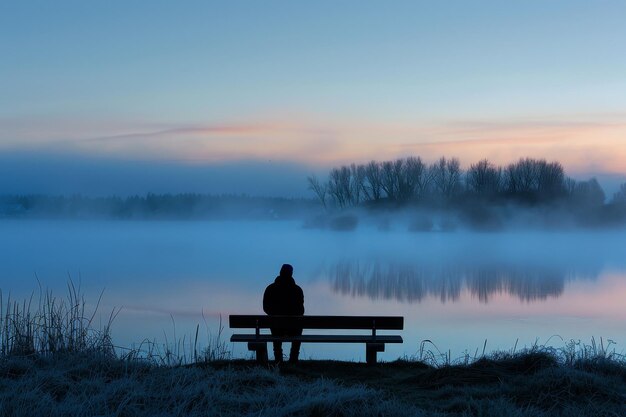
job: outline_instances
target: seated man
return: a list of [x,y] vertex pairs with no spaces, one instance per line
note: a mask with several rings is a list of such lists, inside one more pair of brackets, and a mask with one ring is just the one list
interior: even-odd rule
[[[304,313],[304,298],[302,289],[296,283],[292,276],[293,272],[293,267],[288,264],[284,264],[281,268],[280,273],[273,283],[266,288],[263,299],[263,309],[269,315],[287,315],[302,316]],[[302,334],[302,328],[271,328],[272,335],[279,336],[298,336]],[[289,362],[297,362],[301,343],[299,342],[292,342],[291,346]],[[274,355],[275,361],[279,363],[283,361],[282,346],[282,342],[273,342]]]

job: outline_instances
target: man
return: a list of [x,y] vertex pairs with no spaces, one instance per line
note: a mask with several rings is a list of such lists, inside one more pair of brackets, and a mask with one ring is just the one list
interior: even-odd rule
[[[274,282],[267,287],[264,293],[263,302],[263,308],[266,314],[271,315],[287,315],[302,316],[304,313],[304,298],[302,289],[296,284],[293,276],[293,267],[288,264],[283,264],[279,275]],[[279,336],[298,336],[302,334],[302,328],[271,328],[272,335]],[[292,342],[291,346],[289,362],[297,362],[301,343],[299,342]],[[282,342],[278,341],[273,343],[275,361],[279,363],[283,361]]]

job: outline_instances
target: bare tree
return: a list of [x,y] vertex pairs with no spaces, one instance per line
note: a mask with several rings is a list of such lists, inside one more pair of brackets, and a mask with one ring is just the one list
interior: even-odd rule
[[503,170],[503,187],[507,193],[513,195],[517,193],[520,187],[518,183],[517,172],[516,174],[515,164],[510,164]]
[[336,205],[340,208],[345,207],[349,201],[349,169],[347,169],[347,179],[344,167],[341,168],[334,168],[329,172],[328,189],[328,193],[333,199]]
[[519,186],[519,192],[526,193],[534,191],[538,188],[538,174],[537,165],[534,159],[526,158],[522,159],[517,163],[515,168]]
[[595,178],[591,178],[590,180],[577,182],[572,198],[577,205],[586,206],[599,206],[603,205],[606,197],[603,189]]
[[620,189],[614,194],[613,198],[613,202],[619,204],[626,204],[626,183],[622,183],[624,184],[621,184]]
[[328,194],[336,206],[342,207],[342,194],[340,190],[339,183],[339,178],[340,176],[339,169],[333,168],[329,173],[327,185],[327,190]]
[[428,191],[432,183],[433,179],[431,172],[423,161],[421,161],[421,158],[418,158],[421,168],[420,167],[421,174],[416,182],[416,196],[419,198],[423,198]]
[[538,166],[535,160],[530,158],[521,158],[518,162],[509,164],[505,171],[505,189],[510,195],[527,199],[534,195],[538,188]]
[[387,196],[391,200],[398,200],[400,189],[400,180],[403,168],[403,159],[399,159],[395,161],[386,161],[382,163],[382,180],[381,185]]
[[502,179],[502,169],[491,164],[487,159],[483,159],[476,164],[471,165],[466,174],[466,186],[469,191],[482,196],[494,196],[500,191]]
[[545,159],[538,160],[530,158],[524,158],[515,163],[508,165],[504,175],[505,188],[508,193],[513,196],[531,201],[542,201],[562,197],[572,191],[574,186],[571,182],[566,180],[564,171],[562,165],[556,161],[548,163]]
[[350,168],[351,174],[350,189],[351,201],[352,205],[358,205],[362,200],[362,196],[364,195],[365,187],[365,167],[362,165],[351,164]]
[[549,163],[544,160],[536,161],[537,167],[537,190],[542,197],[551,199],[563,196],[566,192],[565,176],[563,167],[559,162],[553,162]]
[[328,185],[326,184],[320,183],[316,176],[314,174],[306,178],[309,184],[308,188],[314,192],[322,204],[325,210],[327,207],[326,200],[328,189]]
[[565,191],[568,196],[571,196],[575,192],[577,181],[570,177],[566,177],[564,181]]
[[446,159],[444,156],[436,162],[432,164],[430,168],[433,184],[437,193],[448,200],[460,187],[460,180],[461,176],[460,163],[457,158]]
[[421,197],[422,194],[426,185],[426,177],[425,173],[426,169],[425,165],[419,157],[407,157],[404,161],[400,178],[399,189],[399,198],[404,201],[407,201],[415,197]]
[[375,161],[370,161],[365,167],[365,180],[364,192],[368,200],[378,201],[382,196],[383,189],[382,188],[382,174],[381,165]]

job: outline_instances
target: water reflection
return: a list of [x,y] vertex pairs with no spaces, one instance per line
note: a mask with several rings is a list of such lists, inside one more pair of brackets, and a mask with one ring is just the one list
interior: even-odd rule
[[483,265],[426,265],[392,264],[373,261],[369,262],[344,260],[332,265],[327,272],[333,291],[340,294],[373,299],[388,299],[411,303],[418,303],[428,297],[437,297],[443,302],[454,302],[460,299],[462,293],[466,292],[483,303],[488,303],[491,297],[496,294],[506,293],[527,302],[542,300],[562,295],[566,283],[575,279],[596,279],[602,270],[602,264],[580,266],[575,269],[571,266],[543,265],[491,264]]

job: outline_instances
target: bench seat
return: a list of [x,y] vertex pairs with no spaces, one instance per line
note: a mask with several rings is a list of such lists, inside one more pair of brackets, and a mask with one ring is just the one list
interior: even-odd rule
[[264,343],[277,341],[286,342],[299,341],[303,343],[403,343],[402,337],[397,335],[379,335],[375,336],[367,335],[312,335],[290,336],[275,336],[262,334],[258,336],[254,334],[233,334],[230,340],[232,342],[260,342]]
[[[384,352],[386,343],[403,343],[402,337],[398,335],[384,335],[377,334],[377,330],[403,330],[404,317],[384,316],[279,316],[257,315],[229,315],[229,327],[231,328],[255,330],[250,334],[233,334],[229,341],[247,343],[249,351],[255,351],[258,362],[267,362],[267,344],[273,342],[331,343],[362,343],[366,345],[366,360],[368,364],[376,363],[377,352]],[[273,328],[291,328],[337,330],[369,330],[371,334],[306,334],[298,336],[274,336],[270,334],[262,334],[261,329],[271,329]]]

